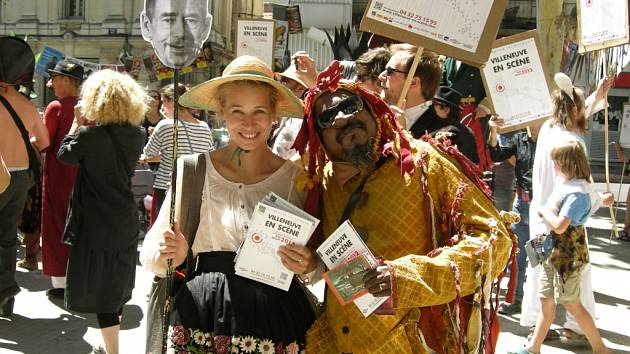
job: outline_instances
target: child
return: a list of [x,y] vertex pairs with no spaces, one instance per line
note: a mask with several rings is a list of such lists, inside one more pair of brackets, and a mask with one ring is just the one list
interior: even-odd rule
[[[524,349],[517,351],[517,354],[539,353],[544,339],[555,317],[556,302],[562,304],[568,312],[573,315],[592,347],[593,353],[610,353],[603,342],[592,318],[580,302],[580,278],[583,268],[589,259],[584,226],[592,210],[596,210],[600,201],[593,189],[587,158],[579,142],[569,141],[553,148],[551,154],[556,174],[564,180],[549,198],[547,205],[539,210],[538,214],[544,221],[551,232],[549,236],[553,238],[551,254],[544,263],[539,280],[540,284],[539,293],[541,304],[541,311],[532,337]],[[607,197],[606,204],[610,201]]]

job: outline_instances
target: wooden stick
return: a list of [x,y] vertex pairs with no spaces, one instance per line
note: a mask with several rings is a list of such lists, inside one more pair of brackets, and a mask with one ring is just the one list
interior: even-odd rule
[[[610,181],[609,166],[609,142],[608,111],[608,102],[607,95],[605,95],[604,100],[604,120],[605,126],[604,130],[605,134],[605,167],[606,189],[607,192],[611,193]],[[615,238],[619,238],[617,227],[616,217],[615,212],[611,204],[609,207],[612,223],[612,228],[613,232],[610,237],[609,241],[611,242],[613,233]],[[604,57],[606,70],[604,75],[608,75],[608,56],[607,51],[603,50]]]
[[[616,198],[617,201],[614,210],[615,217],[618,210],[623,182],[627,161],[624,160],[620,178],[619,186],[618,191]],[[610,235],[610,239],[609,242],[612,238],[613,233],[614,235],[614,229],[616,229],[616,227],[614,227],[611,231]]]
[[[411,67],[408,72],[407,77],[405,82],[400,96],[396,105],[401,109],[404,109],[404,107],[406,96],[412,81],[420,59],[424,49],[423,47],[418,47],[417,52],[412,63]],[[431,100],[432,98],[426,98]]]

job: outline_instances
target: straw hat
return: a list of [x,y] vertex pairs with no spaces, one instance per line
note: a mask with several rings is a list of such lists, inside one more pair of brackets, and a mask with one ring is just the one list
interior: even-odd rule
[[244,80],[260,81],[268,84],[277,90],[279,97],[276,112],[279,117],[287,116],[290,117],[302,117],[304,113],[302,105],[300,101],[290,90],[280,83],[274,80],[272,70],[261,60],[252,56],[240,56],[232,61],[224,70],[222,76],[207,81],[192,88],[179,98],[179,103],[183,106],[198,109],[207,110],[218,112],[221,108],[217,91],[220,85],[233,81]]
[[291,79],[297,82],[303,86],[307,89],[315,86],[315,82],[313,78],[306,74],[305,72],[296,70],[295,65],[291,64],[285,71],[279,74],[279,75],[289,79]]

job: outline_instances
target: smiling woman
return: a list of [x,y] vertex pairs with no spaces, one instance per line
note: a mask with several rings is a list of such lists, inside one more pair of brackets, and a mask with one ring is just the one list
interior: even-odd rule
[[[272,70],[259,59],[251,56],[241,56],[228,65],[221,76],[194,87],[180,98],[180,104],[188,107],[214,111],[225,121],[230,138],[228,145],[206,155],[206,169],[198,230],[192,243],[192,253],[197,259],[197,268],[194,276],[176,295],[171,322],[172,328],[169,345],[177,352],[200,352],[221,345],[221,352],[229,352],[233,349],[256,348],[265,352],[282,352],[287,349],[297,352],[303,347],[305,333],[314,320],[314,314],[303,290],[294,278],[288,292],[235,275],[234,264],[235,252],[247,235],[253,208],[270,191],[300,207],[304,204],[304,194],[296,189],[295,178],[301,172],[298,166],[273,154],[267,145],[273,122],[280,116],[301,116],[303,111],[300,101],[284,86],[274,80]],[[183,263],[188,251],[187,235],[182,235],[178,226],[175,233],[168,228],[168,212],[163,212],[146,237],[140,259],[145,267],[160,276],[165,274],[167,258],[173,259],[174,267]],[[280,249],[279,256],[284,266],[298,275],[313,271],[317,265],[314,253],[306,247],[293,245]],[[163,207],[169,208],[170,193]],[[179,215],[179,201],[174,214]],[[206,340],[195,340],[195,335]]]

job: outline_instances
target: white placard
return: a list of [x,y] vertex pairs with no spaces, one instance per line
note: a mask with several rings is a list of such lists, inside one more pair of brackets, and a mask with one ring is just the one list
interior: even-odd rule
[[579,16],[579,42],[581,46],[581,52],[599,49],[614,46],[628,42],[629,34],[628,4],[627,0],[578,0]]
[[385,19],[392,25],[401,29],[412,32],[472,53],[476,51],[493,4],[493,0],[417,0],[413,1],[403,0],[384,0],[380,1],[373,1],[367,11],[367,17],[377,20]]
[[273,20],[238,20],[236,51],[237,56],[246,55],[250,55],[255,56],[262,60],[271,68],[273,68],[274,40],[274,30],[275,24]]
[[622,121],[619,138],[619,143],[622,148],[626,149],[630,149],[630,104],[625,104],[623,107],[623,116]]
[[518,129],[533,121],[549,117],[553,114],[553,106],[550,94],[550,88],[537,44],[535,31],[530,31],[497,41],[483,70],[482,74],[488,95],[491,100],[494,110],[498,116],[505,120],[503,132]]

